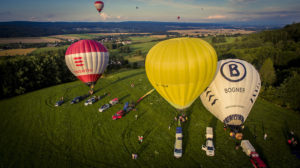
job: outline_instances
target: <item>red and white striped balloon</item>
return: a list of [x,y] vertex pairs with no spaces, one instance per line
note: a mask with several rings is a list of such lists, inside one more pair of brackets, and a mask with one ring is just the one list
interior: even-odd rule
[[107,49],[100,43],[93,40],[81,40],[77,42],[72,44],[67,50],[65,56],[65,60],[68,67],[71,72],[79,79],[83,82],[89,85],[96,83],[96,82],[102,74],[106,68],[108,64],[109,58],[109,54]]
[[101,1],[97,1],[93,3],[95,4],[94,5],[98,12],[100,13],[102,10],[104,6],[104,3]]

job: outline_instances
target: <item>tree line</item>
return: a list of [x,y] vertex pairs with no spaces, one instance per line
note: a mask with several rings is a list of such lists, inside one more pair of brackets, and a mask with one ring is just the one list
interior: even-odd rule
[[[0,57],[0,97],[5,98],[22,94],[31,91],[55,85],[76,80],[77,79],[69,70],[65,62],[65,56],[66,48],[59,48],[51,50],[46,50],[42,52],[33,52],[32,54],[24,56],[6,57]],[[122,57],[115,53],[110,55],[109,64],[105,73],[109,73],[114,70],[122,68],[134,68],[134,65],[130,65],[129,62]]]

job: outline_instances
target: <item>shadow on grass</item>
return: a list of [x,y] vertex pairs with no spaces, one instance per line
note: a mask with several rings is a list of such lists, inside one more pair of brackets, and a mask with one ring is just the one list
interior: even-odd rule
[[115,81],[111,83],[110,84],[110,85],[115,84],[119,82],[127,79],[138,75],[146,73],[143,71],[139,72],[123,77],[121,78],[119,78]]
[[184,156],[186,149],[186,147],[189,141],[190,135],[189,136],[189,131],[188,131],[191,120],[192,120],[190,116],[191,116],[192,111],[193,107],[195,104],[195,103],[185,111],[187,112],[185,113],[188,118],[188,120],[186,122],[182,123],[183,140],[183,144],[182,145],[183,149],[182,151]]
[[103,89],[104,88],[100,88],[96,90],[95,90],[93,94],[95,94]]
[[[216,136],[214,135],[216,135],[216,131],[217,119],[215,116],[213,116],[210,121],[208,126],[213,128],[213,136],[214,134],[213,138],[213,142],[216,149],[216,144],[215,146],[216,142],[215,144],[216,140]],[[206,132],[205,133],[206,135]]]
[[130,96],[130,94],[128,94],[124,96],[119,99],[119,103],[122,103],[123,100]]

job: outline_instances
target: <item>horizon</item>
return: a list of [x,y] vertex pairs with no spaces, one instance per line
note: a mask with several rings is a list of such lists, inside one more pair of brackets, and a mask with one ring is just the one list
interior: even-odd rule
[[[141,22],[145,21],[154,22],[168,22],[191,23],[241,24],[260,25],[277,25],[290,24],[296,22],[300,22],[300,3],[295,0],[288,0],[284,2],[277,0],[246,0],[227,0],[223,1],[219,0],[206,1],[200,0],[147,0],[130,0],[126,1],[116,0],[104,0],[104,8],[100,15],[99,15],[94,6],[94,1],[85,2],[78,0],[70,0],[60,1],[56,0],[43,2],[35,0],[29,0],[25,2],[20,0],[16,0],[12,2],[10,1],[1,2],[0,22],[24,21],[45,22],[121,22],[134,21]],[[176,18],[180,15],[180,19]]]

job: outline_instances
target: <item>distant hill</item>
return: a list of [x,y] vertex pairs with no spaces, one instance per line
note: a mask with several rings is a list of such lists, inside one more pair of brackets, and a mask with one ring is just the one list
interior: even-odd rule
[[0,22],[0,37],[34,37],[54,35],[61,34],[83,33],[124,32],[134,32],[138,33],[142,32],[155,33],[164,33],[169,30],[192,29],[196,29],[203,28],[207,29],[218,28],[241,28],[251,30],[265,29],[267,27],[261,26],[240,26],[227,24],[207,23],[194,23],[172,22],[145,22],[140,21],[120,22],[36,22],[18,21],[13,22]]

